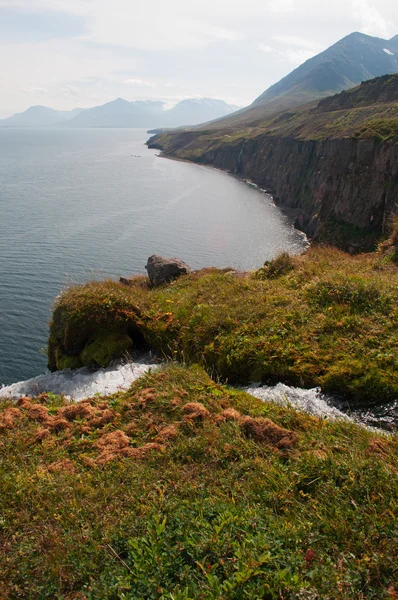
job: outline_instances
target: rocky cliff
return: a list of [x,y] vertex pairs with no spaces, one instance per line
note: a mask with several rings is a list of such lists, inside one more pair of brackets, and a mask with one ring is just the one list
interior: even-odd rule
[[[316,240],[331,242],[338,246],[351,251],[370,249],[379,237],[387,232],[391,216],[398,212],[398,76],[386,76],[362,85],[355,91],[317,104],[312,104],[293,112],[284,113],[270,121],[242,131],[203,132],[185,131],[158,135],[149,141],[150,146],[160,148],[167,154],[220,168],[249,179],[273,194],[276,204],[292,216],[297,227]],[[380,102],[377,96],[378,87],[380,91]]]

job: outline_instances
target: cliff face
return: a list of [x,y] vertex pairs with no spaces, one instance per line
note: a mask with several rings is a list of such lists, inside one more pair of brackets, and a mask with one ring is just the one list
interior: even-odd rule
[[398,144],[389,143],[381,144],[373,139],[352,139],[313,141],[304,141],[291,138],[276,138],[266,135],[234,145],[226,144],[214,150],[204,152],[199,161],[240,175],[253,181],[273,194],[276,203],[294,218],[296,226],[315,239],[331,241],[350,250],[361,249],[371,246],[376,238],[386,231],[391,215],[397,211],[398,191]]
[[316,240],[328,242],[347,250],[356,251],[372,249],[378,238],[387,232],[392,215],[398,214],[398,75],[382,77],[363,84],[354,91],[344,93],[320,102],[317,106],[309,105],[296,111],[282,114],[270,121],[242,130],[212,132],[178,131],[153,137],[148,143],[152,147],[160,148],[167,154],[220,168],[251,180],[272,194],[277,205],[292,216],[297,227]]

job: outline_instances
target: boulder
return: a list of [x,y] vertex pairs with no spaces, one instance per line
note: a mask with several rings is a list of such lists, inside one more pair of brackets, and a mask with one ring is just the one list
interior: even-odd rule
[[181,260],[174,258],[166,258],[156,255],[152,255],[148,260],[146,267],[151,285],[156,287],[170,282],[178,278],[183,275],[189,274],[191,271],[190,267]]

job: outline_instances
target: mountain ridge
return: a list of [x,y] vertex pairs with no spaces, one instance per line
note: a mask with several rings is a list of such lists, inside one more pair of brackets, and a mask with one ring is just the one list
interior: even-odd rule
[[155,100],[134,101],[130,102],[120,97],[107,103],[87,109],[75,109],[71,111],[58,111],[47,107],[32,106],[22,113],[15,114],[6,119],[0,120],[0,127],[49,127],[54,126],[73,127],[167,127],[192,126],[222,117],[235,111],[238,107],[230,105],[222,100],[209,98],[191,98],[183,100],[170,109],[166,109],[163,102]]
[[[239,126],[250,126],[258,124],[272,115],[303,105],[357,86],[364,80],[369,80],[382,75],[398,73],[398,34],[389,40],[370,36],[359,32],[354,32],[343,38],[322,52],[306,61],[286,76],[268,88],[249,106],[204,127],[196,127],[197,131],[203,129],[210,130],[234,129]],[[384,50],[388,50],[392,54],[387,54]]]
[[[60,111],[44,106],[37,105],[29,107],[25,112],[17,113],[5,119],[0,120],[0,127],[24,127],[28,126],[47,127],[53,126],[73,118],[85,110],[84,109],[78,108],[68,111]],[[32,125],[32,123],[36,123],[36,125]]]

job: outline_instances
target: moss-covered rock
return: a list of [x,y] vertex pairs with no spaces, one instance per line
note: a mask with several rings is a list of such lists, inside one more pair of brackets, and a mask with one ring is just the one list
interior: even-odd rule
[[76,369],[82,367],[83,365],[79,357],[77,356],[59,355],[56,364],[58,370],[71,369]]
[[84,366],[95,365],[103,367],[107,367],[112,361],[131,353],[133,349],[133,343],[131,339],[128,335],[116,330],[111,331],[103,330],[99,330],[92,335],[87,342],[84,349],[80,355],[80,361]]

